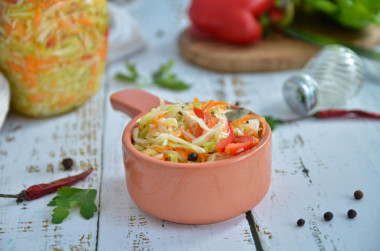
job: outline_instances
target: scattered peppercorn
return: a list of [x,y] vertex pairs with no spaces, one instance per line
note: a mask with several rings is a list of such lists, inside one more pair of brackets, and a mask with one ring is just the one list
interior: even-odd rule
[[327,221],[329,221],[333,219],[333,213],[329,212],[326,212],[324,215],[324,219]]
[[235,104],[236,106],[240,106],[240,102],[238,101],[236,101]]
[[354,195],[355,199],[359,200],[363,198],[364,195],[362,191],[360,190],[358,190],[354,192]]
[[305,220],[303,219],[299,219],[297,222],[298,227],[299,226],[303,226],[305,224]]
[[350,218],[351,219],[356,217],[357,216],[357,212],[355,210],[351,209],[349,210],[348,210],[347,214],[348,218]]
[[72,159],[70,158],[65,158],[64,160],[63,158],[62,164],[65,170],[70,170],[72,167],[74,163]]
[[196,161],[198,158],[198,154],[194,152],[193,152],[189,154],[188,157],[188,161]]

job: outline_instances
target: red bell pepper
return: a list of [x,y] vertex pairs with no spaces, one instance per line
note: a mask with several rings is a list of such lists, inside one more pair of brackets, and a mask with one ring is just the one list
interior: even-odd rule
[[219,152],[223,153],[224,152],[227,145],[233,142],[234,142],[235,138],[231,125],[227,120],[227,125],[226,127],[228,135],[227,137],[222,139],[215,145],[215,149]]
[[249,136],[235,136],[235,139],[233,143],[229,143],[225,148],[225,154],[232,155],[236,155],[249,149],[254,145],[253,138]]
[[193,0],[189,10],[189,16],[192,22],[193,26],[192,28],[199,33],[204,33],[221,40],[232,43],[243,44],[254,42],[260,40],[262,36],[263,29],[258,19],[264,13],[273,8],[274,4],[274,0]]
[[205,120],[205,116],[204,112],[200,109],[196,107],[194,107],[193,110],[196,116],[202,119],[203,120]]

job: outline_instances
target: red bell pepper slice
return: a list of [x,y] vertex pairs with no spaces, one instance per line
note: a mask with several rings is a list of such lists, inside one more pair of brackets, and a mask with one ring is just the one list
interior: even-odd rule
[[194,107],[193,110],[196,116],[202,119],[203,120],[205,120],[205,116],[204,112],[200,109],[196,107]]
[[219,152],[223,153],[225,150],[226,146],[233,142],[234,142],[235,137],[233,131],[233,130],[230,123],[227,120],[227,125],[226,127],[228,135],[227,137],[222,139],[215,145],[215,149]]
[[228,144],[225,148],[225,154],[232,155],[236,155],[249,149],[254,145],[253,138],[249,136],[235,136],[235,138],[234,143],[232,143]]
[[197,129],[195,131],[194,135],[196,138],[202,135],[204,131],[204,129],[198,125],[197,124]]

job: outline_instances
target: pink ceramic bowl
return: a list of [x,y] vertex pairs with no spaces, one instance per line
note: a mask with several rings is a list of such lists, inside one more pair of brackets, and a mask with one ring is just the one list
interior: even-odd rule
[[254,207],[262,200],[269,188],[271,176],[271,129],[266,123],[266,133],[257,146],[238,155],[227,159],[213,162],[197,163],[173,163],[155,159],[145,155],[135,149],[132,143],[132,129],[137,126],[137,120],[153,108],[159,106],[159,98],[139,89],[129,89],[115,93],[111,97],[111,103],[114,109],[124,112],[133,118],[125,129],[122,138],[123,154],[127,187],[130,195],[133,200],[142,210],[161,219],[184,224],[204,224],[213,223],[229,219],[244,213]]

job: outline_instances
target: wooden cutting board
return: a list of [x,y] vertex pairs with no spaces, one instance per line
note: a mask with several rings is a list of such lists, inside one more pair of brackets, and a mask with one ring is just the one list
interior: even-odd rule
[[[316,54],[320,48],[312,44],[291,38],[278,33],[273,33],[260,42],[248,45],[232,45],[209,38],[191,36],[186,28],[180,35],[178,39],[178,45],[180,53],[189,61],[203,68],[219,72],[234,73],[272,71],[284,70],[302,68],[310,58]],[[350,30],[318,28],[314,29],[314,31],[320,32],[340,39],[347,42],[367,48],[371,48],[380,43],[380,27],[371,26],[364,29],[359,32]]]

